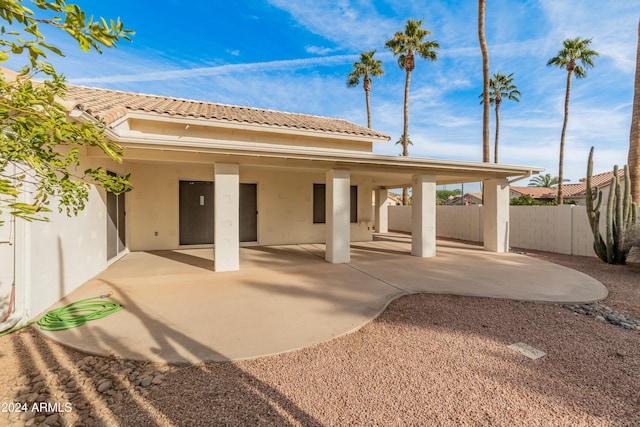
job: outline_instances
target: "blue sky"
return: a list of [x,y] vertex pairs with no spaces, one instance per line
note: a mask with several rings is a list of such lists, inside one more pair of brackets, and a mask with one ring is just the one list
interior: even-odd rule
[[[89,14],[111,18],[119,17],[136,33],[132,43],[124,42],[100,55],[80,53],[73,41],[61,34],[51,33],[47,40],[65,50],[66,58],[50,58],[71,83],[106,88],[342,118],[367,126],[363,87],[346,88],[346,76],[362,50],[377,49],[376,57],[384,61],[385,76],[372,81],[372,128],[391,135],[391,143],[375,146],[375,153],[396,155],[401,147],[393,144],[402,134],[404,73],[384,44],[410,18],[423,19],[423,26],[440,45],[437,62],[419,60],[412,74],[409,135],[414,144],[410,149],[411,156],[472,161],[481,161],[482,108],[478,101],[482,88],[481,56],[477,38],[477,2],[470,0],[393,1],[361,0],[311,1],[285,0],[210,1],[140,0],[76,1]],[[593,38],[592,47],[601,54],[585,80],[573,80],[565,157],[565,176],[574,182],[585,175],[589,147],[596,146],[594,172],[610,171],[614,163],[623,165],[627,159],[640,2],[621,0],[495,0],[487,3],[486,26],[491,72],[514,73],[514,81],[522,94],[520,102],[504,101],[501,112],[500,163],[545,167],[553,176],[557,175],[559,143],[563,116],[566,71],[546,66],[548,59],[556,55],[565,38]],[[492,109],[492,142],[495,122]]]

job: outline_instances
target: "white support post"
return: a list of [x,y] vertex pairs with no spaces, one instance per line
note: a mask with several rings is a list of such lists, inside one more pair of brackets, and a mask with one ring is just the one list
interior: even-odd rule
[[215,164],[214,230],[214,247],[215,272],[239,270],[239,166],[235,164]]
[[431,257],[436,256],[436,180],[435,176],[429,175],[414,175],[412,181],[412,255],[420,257]]
[[346,263],[350,262],[350,172],[347,170],[329,170],[326,174],[326,250],[325,259],[331,263]]
[[509,251],[509,182],[505,179],[494,179],[484,181],[484,225],[483,229],[484,243],[484,249],[489,251],[501,253]]
[[379,189],[375,191],[375,227],[376,233],[388,233],[388,207],[385,203],[387,199],[388,191],[387,189]]

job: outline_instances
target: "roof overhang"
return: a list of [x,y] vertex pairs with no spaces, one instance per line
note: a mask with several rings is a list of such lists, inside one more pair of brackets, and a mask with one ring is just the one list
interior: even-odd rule
[[[243,128],[290,135],[301,135],[319,138],[371,141],[372,138],[355,135],[267,126],[235,124],[218,120],[205,120],[194,118],[176,118],[146,113],[130,113],[106,129],[106,136],[127,149],[124,160],[155,161],[193,161],[187,154],[199,153],[199,161],[208,163],[218,161],[235,162],[256,167],[268,167],[325,170],[345,167],[353,172],[374,176],[375,186],[392,188],[408,185],[415,174],[435,175],[437,184],[475,182],[491,179],[507,179],[513,182],[541,172],[543,168],[536,167],[397,156],[381,155],[362,151],[340,150],[302,146],[291,146],[253,142],[169,135],[151,134],[130,130],[127,123],[129,119],[141,119],[183,124],[187,126],[194,124],[215,127],[232,126],[236,129]],[[77,120],[96,120],[86,113],[74,109],[71,114]],[[378,141],[387,141],[380,137]]]

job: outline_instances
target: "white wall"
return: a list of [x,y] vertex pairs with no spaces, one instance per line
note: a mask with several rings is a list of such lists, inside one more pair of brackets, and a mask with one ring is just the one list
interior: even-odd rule
[[[132,183],[135,188],[128,195],[128,230],[130,250],[175,249],[179,247],[178,188],[179,180],[214,180],[213,164],[206,164],[130,162]],[[258,244],[268,245],[308,243],[323,243],[326,239],[326,224],[313,224],[313,183],[325,183],[326,177],[324,171],[312,172],[292,172],[284,170],[259,168],[240,165],[240,183],[257,183],[258,197]],[[358,185],[358,223],[351,223],[351,241],[362,241],[371,240],[372,232],[371,192],[372,188],[370,179],[363,176],[351,175],[351,185]]]
[[[513,247],[584,256],[595,256],[593,249],[593,236],[589,225],[585,206],[578,206],[566,205],[564,206],[510,206],[510,246]],[[484,209],[480,206],[437,206],[436,213],[436,232],[439,237],[451,238],[477,242],[483,242],[482,216]],[[411,232],[411,206],[389,206],[389,230]],[[602,217],[600,227],[604,235],[604,220]]]

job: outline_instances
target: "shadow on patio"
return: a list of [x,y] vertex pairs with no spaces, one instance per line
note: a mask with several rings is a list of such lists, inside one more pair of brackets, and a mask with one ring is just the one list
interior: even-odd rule
[[324,244],[241,248],[241,271],[213,273],[213,251],[205,249],[170,251],[135,252],[128,255],[66,297],[61,304],[111,291],[115,300],[125,305],[125,310],[77,329],[45,334],[54,340],[89,353],[104,355],[111,354],[128,359],[175,363],[188,363],[245,359],[285,352],[319,343],[358,329],[379,315],[393,298],[412,293],[432,293],[557,302],[587,302],[605,298],[608,292],[601,283],[588,276],[573,270],[522,255],[489,253],[475,246],[447,241],[438,241],[438,255],[434,258],[409,257],[411,241],[406,236],[388,235],[370,242],[359,242],[352,245],[351,262],[347,264],[330,264],[324,261]]

